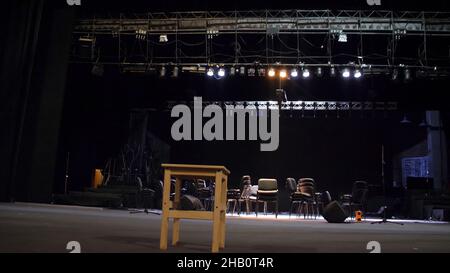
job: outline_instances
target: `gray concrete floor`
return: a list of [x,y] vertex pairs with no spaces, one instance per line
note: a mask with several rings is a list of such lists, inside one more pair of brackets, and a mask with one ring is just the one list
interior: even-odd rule
[[[159,252],[160,216],[153,214],[132,214],[124,210],[21,203],[0,203],[0,252],[69,252],[66,248],[68,241],[79,241],[82,252]],[[330,224],[322,219],[314,220],[305,220],[294,217],[289,220],[286,215],[277,220],[271,215],[260,217],[227,217],[227,230],[226,247],[223,252],[295,252],[369,252],[366,248],[368,241],[378,241],[381,245],[381,252],[450,252],[450,223],[424,223],[408,221],[403,226],[392,224],[372,224],[368,221],[359,223]],[[212,222],[197,220],[181,220],[181,244],[176,247],[169,247],[168,252],[209,252],[212,234]]]

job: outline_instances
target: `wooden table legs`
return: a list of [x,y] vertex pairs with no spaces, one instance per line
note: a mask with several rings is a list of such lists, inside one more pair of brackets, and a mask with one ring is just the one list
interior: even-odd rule
[[[172,245],[177,245],[180,237],[180,219],[213,220],[212,242],[211,251],[216,252],[225,247],[225,238],[226,232],[225,228],[226,216],[227,184],[229,171],[224,166],[208,166],[190,165],[162,164],[165,168],[164,175],[163,195],[160,244],[160,250],[167,250],[168,238],[169,218],[173,218],[172,239]],[[181,184],[181,178],[196,178],[199,177],[211,177],[215,179],[215,183],[214,204],[213,211],[192,211],[180,210]],[[176,178],[175,191],[172,208],[170,208],[170,198],[171,178]]]
[[164,175],[163,193],[162,208],[161,226],[160,243],[160,249],[163,250],[167,250],[168,231],[169,223],[169,217],[168,219],[169,214],[170,192],[170,184],[171,174],[170,170],[165,170]]

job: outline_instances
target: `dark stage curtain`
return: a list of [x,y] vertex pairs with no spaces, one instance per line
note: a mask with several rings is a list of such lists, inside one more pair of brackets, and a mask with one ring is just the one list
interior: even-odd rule
[[35,56],[43,7],[43,1],[35,0],[37,1],[16,1],[9,3],[3,15],[7,17],[5,33],[6,37],[4,45],[1,67],[1,94],[0,104],[2,127],[0,146],[1,153],[0,154],[1,165],[0,176],[2,188],[0,197],[3,202],[13,197],[14,186],[13,182],[17,173],[18,157],[22,135],[24,119],[27,107],[30,90],[31,77],[33,69],[32,62]]
[[50,200],[55,172],[54,168],[57,151],[57,140],[64,93],[66,71],[70,46],[74,10],[64,6],[55,6],[51,1],[35,0],[10,1],[3,10],[2,15],[6,18],[0,65],[0,120],[1,124],[0,139],[0,201],[9,201],[18,200],[23,201],[46,202]]

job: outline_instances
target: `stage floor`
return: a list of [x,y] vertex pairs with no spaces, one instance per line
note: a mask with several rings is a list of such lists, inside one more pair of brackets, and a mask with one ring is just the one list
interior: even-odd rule
[[[392,224],[371,224],[371,220],[360,223],[331,224],[322,219],[310,220],[282,215],[277,219],[272,215],[261,215],[257,218],[253,215],[228,215],[227,220],[227,235],[225,252],[368,252],[366,246],[369,241],[378,241],[381,245],[381,252],[450,252],[450,224],[441,222],[405,221],[403,226]],[[69,252],[66,248],[68,241],[79,241],[82,252],[159,252],[160,216],[155,214],[132,214],[124,210],[23,203],[0,203],[0,252]],[[212,225],[210,221],[194,220],[181,220],[180,246],[168,248],[168,252],[209,252],[212,233]]]

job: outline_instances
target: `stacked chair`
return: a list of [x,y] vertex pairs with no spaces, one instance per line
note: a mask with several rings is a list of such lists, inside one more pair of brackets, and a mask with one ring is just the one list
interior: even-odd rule
[[297,187],[297,192],[299,192],[303,198],[303,202],[302,200],[300,207],[299,205],[299,213],[300,215],[303,211],[304,218],[313,216],[316,218],[319,213],[318,206],[318,204],[316,198],[314,183],[314,179],[310,178],[301,178],[298,180]]
[[300,215],[303,213],[305,220],[307,216],[308,217],[313,216],[316,218],[319,213],[319,201],[318,201],[322,194],[315,192],[314,179],[310,178],[300,178],[297,184],[294,178],[286,178],[286,187],[290,195],[290,206],[289,215],[290,217],[294,208],[295,204],[297,204],[297,214]]
[[295,204],[299,205],[298,206],[298,207],[302,206],[304,201],[305,201],[305,198],[301,192],[297,191],[297,183],[294,178],[287,178],[286,181],[286,188],[288,191],[290,195],[290,204],[289,217],[290,217]]

